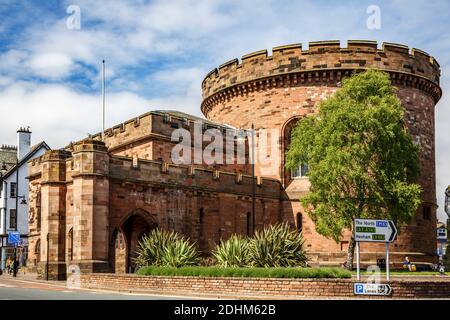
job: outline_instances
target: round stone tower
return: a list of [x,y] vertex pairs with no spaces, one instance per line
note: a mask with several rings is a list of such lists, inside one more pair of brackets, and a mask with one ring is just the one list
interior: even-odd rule
[[[346,241],[338,244],[323,239],[315,233],[312,223],[304,214],[297,200],[303,194],[308,191],[309,183],[301,173],[292,174],[284,168],[285,152],[290,142],[291,130],[299,119],[315,111],[315,104],[337,90],[342,79],[356,71],[371,69],[383,70],[389,73],[393,83],[398,88],[397,95],[406,109],[405,121],[413,138],[421,149],[421,170],[420,183],[423,189],[422,204],[415,217],[408,226],[402,228],[401,234],[393,247],[399,261],[407,254],[417,260],[432,261],[435,255],[436,204],[435,181],[434,108],[442,93],[439,85],[440,71],[439,65],[433,57],[423,51],[398,44],[383,43],[380,50],[374,41],[348,41],[346,48],[341,47],[339,41],[310,42],[308,50],[302,50],[302,44],[281,46],[273,48],[271,57],[265,49],[243,56],[240,62],[236,59],[226,62],[207,74],[202,84],[203,99],[201,109],[204,115],[212,121],[229,124],[238,128],[250,128],[253,122],[255,129],[268,129],[277,130],[279,137],[277,154],[279,158],[277,168],[270,176],[280,180],[286,191],[289,204],[284,204],[285,218],[294,220],[297,225],[301,224],[310,252],[316,252],[319,259],[331,251],[337,253],[328,260],[339,259],[339,252],[345,251]],[[264,174],[256,164],[255,168],[256,174]],[[379,257],[375,255],[366,258],[374,259]],[[367,252],[375,247],[367,247]]]

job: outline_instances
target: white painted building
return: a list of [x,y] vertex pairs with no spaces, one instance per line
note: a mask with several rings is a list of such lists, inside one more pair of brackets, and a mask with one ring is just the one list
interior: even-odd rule
[[25,258],[28,241],[28,205],[29,201],[28,170],[28,161],[41,155],[50,149],[45,142],[41,142],[31,147],[31,133],[28,128],[20,128],[17,132],[17,155],[16,164],[9,167],[0,163],[3,169],[0,176],[0,250],[1,268],[5,271],[5,263],[8,256],[12,258],[13,248],[8,244],[7,239],[8,232],[16,231],[20,233],[22,241],[22,249],[20,249],[22,260]]

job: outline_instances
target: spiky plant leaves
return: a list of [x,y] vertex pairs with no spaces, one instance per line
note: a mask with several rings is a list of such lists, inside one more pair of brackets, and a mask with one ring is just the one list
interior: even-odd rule
[[244,267],[249,265],[249,244],[250,244],[248,239],[237,235],[232,235],[229,239],[225,241],[221,241],[212,252],[212,254],[215,260],[217,265],[221,267]]
[[150,265],[155,266],[171,266],[190,265],[197,263],[198,259],[198,253],[194,244],[189,243],[189,241],[174,231],[168,231],[160,229],[154,229],[148,234],[144,236],[138,244],[136,251],[137,256],[134,260],[139,268]]
[[251,261],[251,265],[255,267],[287,267],[306,266],[307,260],[306,252],[303,248],[303,244],[304,242],[300,234],[293,230],[286,224],[276,224],[265,228],[260,231],[256,231],[253,238],[250,240],[249,253],[249,257]]

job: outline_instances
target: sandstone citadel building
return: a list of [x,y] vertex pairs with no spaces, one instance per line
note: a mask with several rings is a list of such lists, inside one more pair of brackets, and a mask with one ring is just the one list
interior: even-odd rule
[[[236,59],[223,64],[209,73],[202,82],[203,100],[200,108],[207,119],[202,121],[204,129],[250,128],[253,122],[256,129],[275,129],[279,134],[276,170],[266,174],[263,168],[256,164],[256,208],[253,226],[252,207],[252,178],[249,164],[206,165],[176,165],[171,162],[171,151],[175,143],[170,140],[172,131],[179,127],[193,131],[198,118],[177,112],[150,112],[108,129],[102,143],[100,134],[72,144],[61,150],[51,150],[29,164],[30,177],[29,262],[42,274],[48,269],[50,278],[64,278],[68,265],[77,265],[85,272],[129,272],[133,265],[132,258],[139,237],[152,228],[158,227],[183,233],[197,242],[200,249],[206,252],[220,240],[234,233],[249,234],[265,225],[280,221],[286,221],[303,233],[312,262],[323,265],[343,263],[349,240],[348,232],[340,244],[316,234],[313,223],[305,213],[298,200],[309,188],[307,178],[284,169],[284,155],[289,144],[291,130],[298,120],[315,111],[315,104],[336,91],[342,78],[356,71],[374,68],[388,72],[406,110],[405,122],[415,141],[420,145],[422,173],[419,181],[423,189],[422,204],[409,225],[402,227],[397,241],[391,247],[393,261],[401,261],[406,254],[416,261],[432,261],[435,254],[436,199],[435,186],[434,108],[442,94],[439,86],[440,68],[436,60],[425,52],[398,44],[384,43],[380,49],[374,41],[348,41],[347,47],[341,47],[339,41],[311,42],[307,51],[300,45],[290,45],[273,48],[271,56],[264,50],[243,56],[241,62]],[[362,263],[374,263],[377,258],[384,258],[384,246],[362,245]]]

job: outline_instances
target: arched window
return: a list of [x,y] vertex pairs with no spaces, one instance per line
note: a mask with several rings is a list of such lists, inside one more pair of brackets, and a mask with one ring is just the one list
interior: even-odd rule
[[39,263],[40,261],[40,250],[41,244],[40,246],[41,242],[39,238],[36,242],[35,249],[34,251],[36,259],[36,263]]
[[204,209],[202,208],[200,208],[199,213],[199,236],[200,238],[203,237],[203,233],[204,225],[203,227],[204,221]]
[[115,248],[120,250],[125,249],[125,245],[124,236],[122,232],[118,230],[115,243]]
[[68,233],[68,258],[71,262],[73,259],[73,228],[71,228]]
[[429,206],[423,206],[422,210],[423,215],[423,219],[426,220],[431,220],[431,207]]
[[308,173],[308,165],[305,163],[300,165],[296,168],[292,170],[285,169],[284,166],[286,162],[286,154],[289,147],[291,143],[292,133],[297,124],[300,119],[299,117],[294,117],[289,120],[284,124],[282,132],[283,137],[282,141],[283,163],[282,171],[283,169],[283,183],[287,183],[293,179],[302,177],[306,177]]
[[254,232],[253,223],[252,214],[251,212],[247,212],[246,215],[246,232],[247,236],[252,236]]
[[168,229],[170,230],[174,230],[175,226],[174,221],[172,217],[169,217],[168,220]]
[[36,201],[36,208],[37,216],[36,214],[37,226],[37,230],[39,231],[41,228],[41,192],[40,190],[37,194]]
[[302,233],[303,224],[302,213],[300,212],[298,212],[296,216],[296,220],[297,230],[298,233]]

